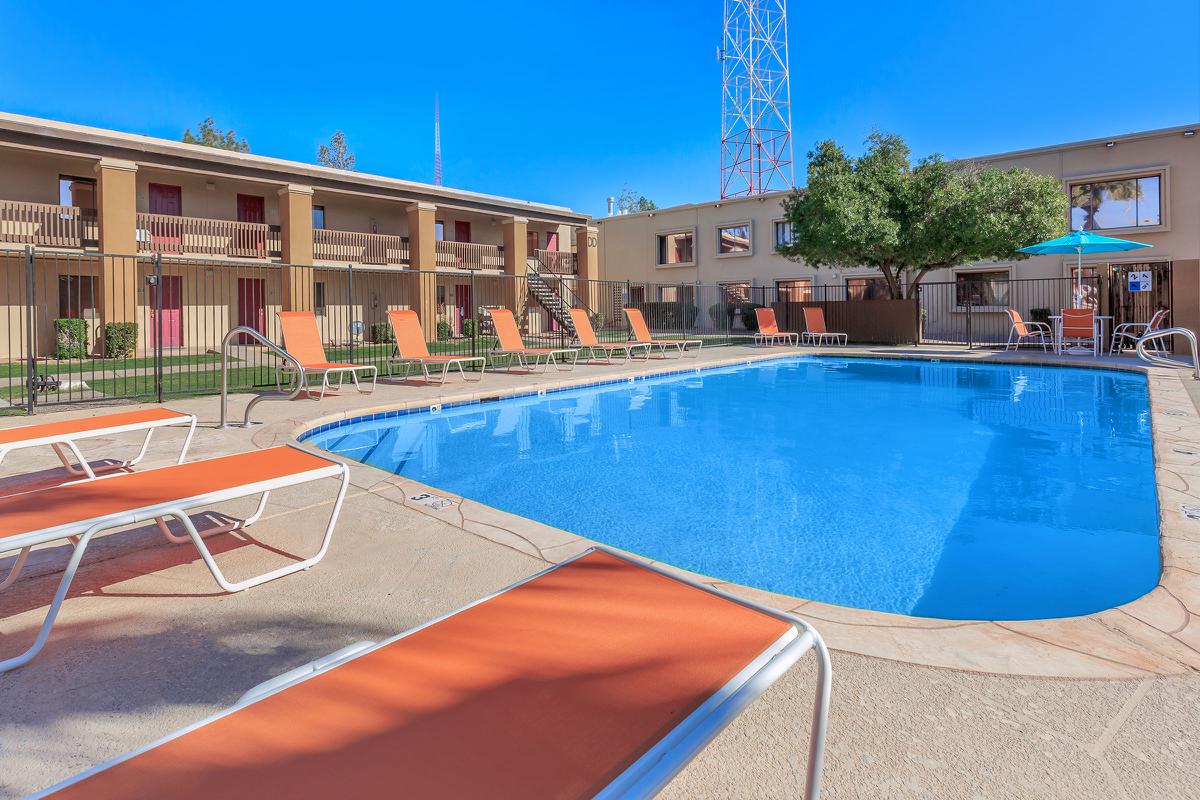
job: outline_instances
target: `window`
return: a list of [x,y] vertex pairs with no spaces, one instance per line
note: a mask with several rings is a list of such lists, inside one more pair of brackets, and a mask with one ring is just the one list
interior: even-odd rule
[[325,206],[314,205],[312,211],[312,226],[314,230],[321,230],[325,229],[326,225]]
[[788,221],[776,221],[774,224],[774,239],[776,247],[790,245],[792,242],[792,224]]
[[97,315],[95,299],[96,293],[96,277],[84,275],[59,275],[59,318],[74,318],[95,319]]
[[677,302],[687,305],[694,305],[694,287],[690,285],[679,285],[675,286],[659,286],[659,300],[662,302]]
[[683,231],[657,235],[657,265],[664,266],[694,263],[694,235],[692,231]]
[[322,282],[314,282],[313,287],[314,291],[313,298],[314,315],[319,316],[326,316],[326,303],[325,284]]
[[445,229],[444,222],[440,221],[435,221],[435,240],[440,241],[444,240],[444,231]]
[[629,294],[628,301],[630,305],[639,305],[645,303],[645,285],[631,285],[629,288]]
[[801,280],[782,280],[775,283],[780,302],[810,302],[812,298],[812,281],[807,279]]
[[83,209],[95,210],[97,206],[96,197],[96,179],[59,175],[59,204],[65,206],[72,206]]
[[749,254],[751,250],[751,226],[749,222],[732,224],[717,227],[717,255],[730,255]]
[[719,285],[721,292],[722,300],[724,303],[733,305],[750,302],[751,286],[749,282],[738,282],[734,283],[724,283]]
[[1073,229],[1098,230],[1161,226],[1162,222],[1161,174],[1155,174],[1121,179],[1070,184],[1071,222]]
[[997,270],[998,271],[960,272],[955,274],[956,294],[956,306],[965,307],[969,304],[973,307],[994,307],[1007,308],[1009,304],[1009,274],[1007,270]]
[[847,300],[867,300],[890,299],[890,291],[886,279],[879,277],[866,277],[864,278],[848,278],[846,282]]

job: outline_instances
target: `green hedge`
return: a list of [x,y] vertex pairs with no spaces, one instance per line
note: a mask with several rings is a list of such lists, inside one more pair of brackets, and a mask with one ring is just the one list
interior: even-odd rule
[[376,322],[371,325],[370,330],[371,342],[379,344],[394,342],[395,340],[394,332],[389,322]]
[[461,332],[464,337],[475,338],[479,333],[477,320],[470,318],[464,318],[461,322]]
[[757,316],[754,309],[767,307],[763,305],[755,303],[744,303],[737,306],[741,311],[743,324],[746,329],[750,331],[758,331]]
[[56,345],[55,358],[60,360],[88,358],[89,353],[88,340],[88,330],[86,320],[79,318],[59,318],[54,320],[55,338]]
[[134,354],[138,338],[138,324],[133,322],[121,322],[117,323],[107,323],[104,327],[104,354],[106,358],[123,358]]
[[436,325],[436,339],[440,342],[449,341],[451,334],[451,327],[449,323],[444,321],[439,321]]
[[693,304],[676,301],[644,302],[636,305],[642,312],[650,329],[682,330],[690,328],[694,325],[700,309]]

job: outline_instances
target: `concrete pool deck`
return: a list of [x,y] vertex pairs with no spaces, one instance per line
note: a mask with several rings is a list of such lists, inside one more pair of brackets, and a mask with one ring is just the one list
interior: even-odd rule
[[[837,652],[826,797],[1200,796],[1200,734],[1193,710],[1200,705],[1200,522],[1184,519],[1178,507],[1200,503],[1200,419],[1181,371],[1149,369],[1165,566],[1161,587],[1135,603],[1087,617],[1032,623],[946,622],[846,609],[712,582],[732,591],[749,592],[811,620]],[[312,570],[235,595],[220,594],[192,549],[167,546],[149,529],[95,542],[45,651],[29,665],[0,679],[0,795],[17,797],[227,706],[251,685],[355,640],[385,637],[469,602],[588,546],[580,537],[465,500],[437,509],[417,496],[424,487],[364,465],[352,464],[353,487],[328,557]],[[483,384],[381,386],[376,393],[258,405],[254,415],[266,424],[246,429],[216,429],[217,400],[209,396],[166,404],[201,416],[192,458],[285,442],[320,421],[405,406],[493,396],[668,369],[686,369],[783,354],[748,348],[721,348],[688,360],[591,367],[537,376],[490,374]],[[802,771],[805,705],[813,676],[807,664],[786,677],[667,788],[667,797],[790,796]],[[277,557],[267,547],[305,552],[319,532],[304,519],[332,497],[282,492],[249,538],[221,537],[221,558],[235,576]],[[31,640],[67,552],[50,547],[32,556],[29,575],[0,596],[0,639],[7,654]],[[1040,354],[1003,355],[941,348],[825,348],[835,354],[1045,360]],[[52,454],[28,451],[9,457],[6,474],[35,474],[56,464]],[[163,436],[148,465],[163,463],[175,439]],[[104,455],[135,449],[129,439]],[[248,398],[240,395],[231,402],[238,413]]]

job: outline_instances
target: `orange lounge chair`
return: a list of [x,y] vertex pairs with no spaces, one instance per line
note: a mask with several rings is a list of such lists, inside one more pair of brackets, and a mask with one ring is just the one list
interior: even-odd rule
[[1052,337],[1052,330],[1048,323],[1024,321],[1019,313],[1013,308],[1006,309],[1011,323],[1010,333],[1004,350],[1019,349],[1020,345],[1028,341],[1040,344],[1044,351],[1048,350],[1048,344]]
[[[189,428],[179,454],[177,464],[184,461],[195,431],[196,416],[163,408],[148,408],[138,410],[63,421],[50,422],[0,429],[0,463],[10,452],[20,449],[50,445],[70,475],[95,478],[98,473],[128,469],[141,461],[147,453],[154,431],[162,427],[187,425]],[[84,456],[77,443],[82,440],[110,437],[124,433],[146,431],[141,448],[137,455],[129,460],[92,466]],[[63,448],[69,451],[77,464],[72,464]]]
[[654,339],[651,334],[640,308],[623,308],[629,323],[634,340],[638,343],[658,348],[660,353],[665,357],[668,348],[676,349],[680,357],[686,356],[688,345],[696,344],[696,348],[692,355],[696,357],[703,346],[703,341],[698,339]]
[[[493,357],[502,356],[507,357],[507,368],[511,369],[514,357],[523,368],[532,371],[540,364],[544,372],[552,363],[556,369],[569,369],[575,366],[580,352],[580,348],[528,348],[522,339],[512,311],[506,308],[490,307],[485,309],[491,317],[497,338],[497,346],[492,352]],[[571,357],[570,368],[560,364],[556,357],[560,355]]]
[[774,310],[770,308],[756,308],[755,312],[758,329],[753,338],[757,345],[773,344],[781,340],[785,343],[794,346],[799,346],[800,335],[795,332],[781,332],[778,327]]
[[642,349],[648,355],[650,344],[635,342],[600,342],[597,338],[586,310],[579,308],[570,308],[569,312],[575,328],[576,338],[582,349],[587,350],[589,359],[601,357],[611,364],[613,352],[623,352],[626,361],[630,361],[633,357],[635,350]]
[[1085,352],[1089,346],[1094,356],[1099,355],[1100,338],[1096,330],[1095,310],[1088,308],[1061,309],[1061,315],[1058,340],[1056,344],[1056,353],[1061,353],[1064,344],[1070,340],[1074,340],[1073,352]]
[[806,330],[801,334],[801,341],[808,344],[819,346],[827,341],[845,346],[848,342],[848,335],[844,333],[827,331],[822,307],[806,306],[803,310]]
[[[311,567],[322,559],[328,547],[348,485],[350,471],[344,464],[289,445],[137,472],[111,474],[26,493],[0,498],[0,553],[19,552],[18,558],[0,588],[11,583],[19,572],[31,547],[70,541],[75,547],[34,643],[23,654],[0,661],[0,673],[25,664],[42,649],[89,542],[97,535],[152,519],[174,518],[185,528],[184,536],[174,536],[160,520],[160,528],[173,542],[192,541],[219,586],[232,593]],[[224,576],[204,542],[204,537],[250,525],[262,515],[271,491],[326,478],[339,478],[341,483],[320,549],[315,555],[238,582],[229,582]],[[187,512],[260,494],[257,510],[247,519],[199,532]]]
[[473,380],[482,381],[487,358],[481,357],[442,355],[431,355],[428,350],[420,320],[416,312],[411,310],[389,310],[388,315],[396,340],[397,355],[389,357],[385,363],[388,377],[392,375],[392,364],[405,364],[403,379],[407,378],[412,365],[416,364],[421,367],[426,382],[431,382],[429,364],[439,365],[443,367],[440,383],[444,384],[451,366],[457,366],[464,381],[468,380],[463,364],[479,363],[479,377]]
[[[280,311],[278,315],[283,334],[285,350],[301,364],[302,372],[298,379],[306,391],[308,375],[318,375],[323,379],[319,399],[323,398],[327,389],[331,387],[329,375],[338,375],[337,384],[331,388],[340,389],[345,375],[349,374],[358,392],[364,392],[359,382],[358,371],[369,371],[371,379],[371,391],[374,391],[378,369],[374,365],[364,364],[332,363],[328,361],[321,340],[315,316],[312,312]],[[282,384],[282,373],[293,371],[290,365],[285,364],[277,368],[277,385]]]
[[50,788],[38,797],[104,799],[167,796],[180,800],[238,800],[271,796],[296,800],[392,796],[415,800],[450,798],[647,798],[656,795],[697,753],[804,654],[814,652],[818,666],[803,797],[815,800],[819,794],[831,676],[827,651],[817,632],[800,619],[641,564],[610,551],[594,549],[465,608],[379,644],[360,642],[250,690],[231,708]]

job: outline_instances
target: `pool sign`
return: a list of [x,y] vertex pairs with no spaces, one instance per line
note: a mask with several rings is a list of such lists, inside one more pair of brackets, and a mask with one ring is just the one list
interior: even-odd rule
[[1150,271],[1132,271],[1128,273],[1128,289],[1130,293],[1139,292],[1147,292],[1152,290],[1152,280]]

